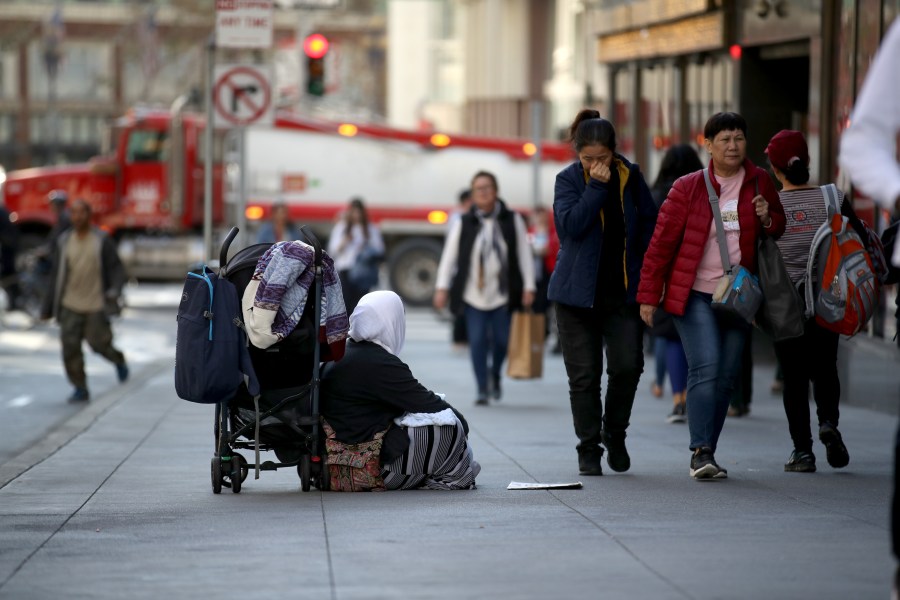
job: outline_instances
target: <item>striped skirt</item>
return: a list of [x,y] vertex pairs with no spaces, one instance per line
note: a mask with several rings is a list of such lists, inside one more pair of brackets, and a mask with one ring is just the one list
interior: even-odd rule
[[458,422],[454,425],[405,427],[410,441],[409,446],[405,453],[381,469],[385,485],[388,490],[400,490],[422,488],[438,490],[475,489],[475,479],[481,468],[474,458],[462,425]]

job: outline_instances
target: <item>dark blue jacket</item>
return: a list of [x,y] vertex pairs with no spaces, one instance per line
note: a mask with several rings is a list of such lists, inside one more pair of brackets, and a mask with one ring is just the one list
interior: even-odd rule
[[[592,307],[598,282],[597,277],[603,240],[603,207],[609,195],[605,184],[593,179],[586,183],[581,163],[577,160],[557,175],[553,205],[555,225],[561,244],[555,268],[549,282],[548,296],[550,300],[577,307]],[[634,304],[644,255],[655,227],[658,210],[638,166],[632,164],[619,154],[615,154],[613,159],[619,175],[622,208],[625,224],[625,246],[624,250],[626,302]]]

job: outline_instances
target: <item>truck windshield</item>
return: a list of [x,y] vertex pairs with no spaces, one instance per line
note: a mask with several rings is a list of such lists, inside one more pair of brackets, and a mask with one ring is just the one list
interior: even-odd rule
[[132,131],[129,136],[126,154],[126,162],[130,163],[139,162],[163,162],[167,160],[168,156],[168,132],[164,130],[147,129],[143,130],[137,129]]

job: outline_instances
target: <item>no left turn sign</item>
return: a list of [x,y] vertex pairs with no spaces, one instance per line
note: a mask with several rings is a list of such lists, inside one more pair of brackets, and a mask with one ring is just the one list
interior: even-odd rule
[[272,86],[269,70],[259,66],[237,65],[220,65],[215,68],[215,81],[213,91],[214,117],[214,126],[218,128],[227,128],[251,125],[271,125],[274,119]]

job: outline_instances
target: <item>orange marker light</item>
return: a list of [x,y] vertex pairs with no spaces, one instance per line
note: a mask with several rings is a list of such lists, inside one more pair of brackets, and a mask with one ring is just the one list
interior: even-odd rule
[[358,127],[352,124],[345,123],[338,126],[338,133],[343,136],[350,137],[355,136],[358,132]]
[[258,220],[262,218],[264,214],[264,209],[259,206],[248,206],[245,210],[245,215],[248,220]]
[[537,148],[535,144],[530,142],[526,142],[528,143],[523,144],[522,149],[525,155],[529,156],[533,156],[537,153]]
[[438,147],[445,147],[449,145],[451,141],[449,136],[445,134],[440,133],[436,133],[431,136],[430,141],[433,146]]
[[447,212],[440,210],[429,211],[427,218],[428,222],[432,224],[444,224],[448,221],[449,217]]

